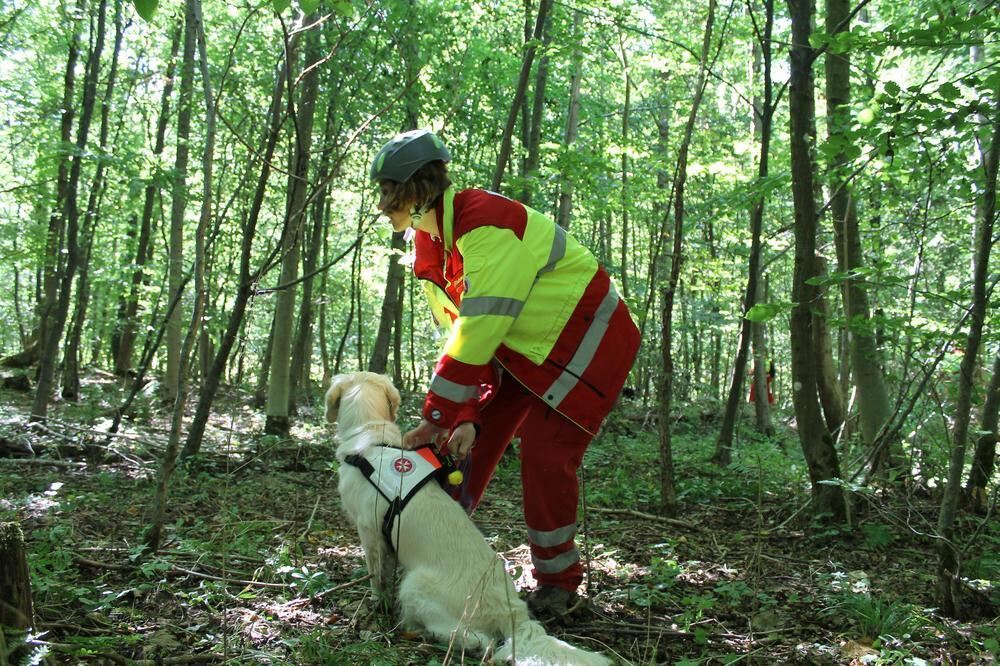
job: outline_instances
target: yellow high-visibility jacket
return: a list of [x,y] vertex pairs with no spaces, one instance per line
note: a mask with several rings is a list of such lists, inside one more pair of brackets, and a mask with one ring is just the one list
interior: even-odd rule
[[442,355],[436,366],[424,405],[423,418],[449,429],[464,421],[479,422],[478,409],[484,389],[495,382],[494,361],[547,404],[594,435],[616,400],[639,348],[639,332],[607,274],[588,250],[549,218],[520,203],[494,193],[476,189],[457,192],[450,187],[437,203],[437,214],[442,237],[437,239],[422,231],[416,233],[414,272],[422,280],[436,321],[451,330]]

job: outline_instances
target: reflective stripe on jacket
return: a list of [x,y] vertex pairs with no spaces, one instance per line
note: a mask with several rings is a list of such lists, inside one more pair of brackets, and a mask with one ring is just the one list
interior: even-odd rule
[[594,435],[620,393],[638,348],[639,334],[622,299],[592,254],[550,219],[516,201],[482,190],[468,190],[458,193],[449,188],[436,208],[443,238],[435,239],[425,232],[416,233],[414,273],[422,279],[436,320],[451,331],[432,378],[422,414],[427,420],[449,428],[463,421],[478,423],[478,403],[482,386],[496,382],[491,366],[493,360],[553,408]]

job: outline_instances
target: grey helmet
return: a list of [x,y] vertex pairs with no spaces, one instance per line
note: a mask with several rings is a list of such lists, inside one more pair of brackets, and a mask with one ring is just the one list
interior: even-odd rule
[[417,129],[398,134],[381,148],[373,161],[370,171],[371,180],[391,180],[404,183],[422,166],[435,160],[450,161],[451,155],[441,139],[426,129]]

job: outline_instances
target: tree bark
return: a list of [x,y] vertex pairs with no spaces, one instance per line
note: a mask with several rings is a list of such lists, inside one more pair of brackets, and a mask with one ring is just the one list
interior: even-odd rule
[[503,178],[507,163],[510,157],[514,127],[525,96],[532,65],[538,44],[542,38],[542,34],[546,19],[554,0],[540,0],[539,7],[534,29],[533,38],[526,46],[519,77],[517,85],[501,140],[501,146],[498,154],[491,187],[493,191],[500,192]]
[[43,330],[38,382],[31,412],[31,421],[44,421],[47,416],[47,409],[53,386],[59,346],[67,320],[73,283],[79,260],[79,207],[78,200],[82,166],[95,104],[101,56],[104,47],[107,0],[101,0],[98,8],[97,25],[93,28],[94,45],[87,62],[80,120],[76,143],[76,153],[73,158],[67,185],[65,208],[66,234],[65,264],[60,274],[58,300],[47,319],[49,323]]
[[[25,551],[23,534],[19,522],[0,523],[0,632],[5,627],[17,629],[27,629],[33,625],[33,609],[28,562]],[[6,655],[0,652],[0,661],[6,662]]]
[[[573,148],[578,134],[580,96],[583,62],[582,39],[582,12],[575,12],[573,33],[576,45],[573,57],[569,102],[564,137],[564,150],[569,150]],[[558,199],[557,224],[568,231],[571,219],[574,176],[564,169],[561,175],[561,185]]]
[[239,285],[225,329],[219,343],[211,368],[202,385],[196,410],[191,422],[181,455],[182,458],[197,454],[200,448],[213,403],[224,374],[227,362],[241,328],[248,304],[259,276],[250,270],[253,257],[253,242],[263,205],[273,157],[283,121],[282,102],[285,83],[297,46],[299,33],[292,37],[277,68],[275,76],[276,81],[267,115],[268,122],[260,153],[260,170],[246,222],[243,227],[240,260]]
[[[306,240],[307,248],[303,263],[303,272],[306,277],[302,284],[303,291],[295,342],[293,346],[290,377],[291,381],[290,393],[294,401],[299,402],[311,389],[311,364],[313,335],[315,274],[320,252],[324,245],[327,211],[327,186],[322,186],[310,199],[312,200],[311,211],[312,227]],[[323,154],[316,172],[316,180],[320,183],[327,183],[330,179],[330,156],[333,149],[328,147]],[[333,146],[334,116],[333,109],[328,109],[326,116],[323,145]]]
[[623,33],[619,32],[619,37],[624,79],[624,97],[622,114],[621,135],[622,148],[621,163],[621,236],[622,240],[621,255],[620,278],[623,297],[627,300],[630,294],[629,285],[628,258],[632,250],[629,239],[629,210],[631,206],[629,195],[629,139],[632,83],[631,74]]
[[[988,298],[987,280],[996,211],[998,160],[1000,156],[1000,115],[995,115],[991,143],[981,159],[985,176],[973,277],[973,295],[969,329],[961,363],[947,483],[942,499],[937,526],[938,538],[938,567],[937,594],[939,603],[944,613],[952,617],[957,617],[959,599],[957,593],[960,576],[960,556],[955,539],[955,519],[961,491],[961,480],[965,459],[971,411],[974,376],[983,330]],[[1000,92],[994,91],[994,114],[1000,112]]]
[[[151,257],[151,236],[154,207],[159,190],[154,177],[150,178],[144,189],[144,200],[141,221],[138,221],[138,238],[135,254],[135,265],[128,294],[119,305],[119,320],[121,324],[121,331],[113,350],[115,358],[115,375],[126,376],[132,370],[132,359],[138,327],[139,293],[146,280],[145,267]],[[165,138],[170,112],[170,99],[173,91],[175,66],[182,36],[182,24],[178,23],[173,31],[171,53],[164,76],[164,83],[152,154],[155,160],[162,155],[165,145]]]
[[673,187],[674,216],[673,235],[673,251],[670,260],[670,271],[667,283],[662,290],[661,339],[661,357],[663,365],[663,372],[660,383],[658,412],[661,476],[661,509],[666,516],[676,515],[677,503],[673,471],[671,417],[671,411],[674,377],[674,364],[671,337],[674,300],[679,283],[682,261],[684,210],[684,193],[688,155],[698,112],[707,82],[707,68],[717,1],[709,0],[699,64],[698,78],[682,141],[679,149]]
[[[750,346],[753,322],[746,315],[757,302],[761,269],[763,214],[766,201],[764,193],[760,191],[767,179],[769,166],[769,150],[774,109],[771,73],[771,37],[773,26],[773,0],[765,0],[764,31],[759,37],[764,64],[764,95],[760,109],[755,107],[752,112],[759,121],[752,124],[760,129],[760,148],[757,178],[753,188],[757,191],[754,197],[750,220],[751,247],[748,263],[748,276],[744,299],[744,316],[741,321],[741,332],[725,409],[713,461],[724,466],[731,462],[731,452],[736,420],[742,400],[747,357]],[[767,388],[765,379],[764,387],[756,386],[756,395],[767,404]],[[763,368],[763,358],[757,361],[757,368]]]
[[[79,372],[81,339],[89,304],[90,290],[89,269],[91,252],[100,216],[100,209],[106,182],[105,174],[107,161],[99,158],[90,186],[88,201],[84,216],[82,235],[83,240],[75,307],[64,355],[62,382],[62,397],[69,400],[78,400],[80,392],[80,381]],[[115,8],[115,39],[105,91],[101,106],[101,117],[98,146],[101,151],[108,149],[108,137],[110,129],[110,113],[118,69],[118,62],[124,31],[122,20],[122,5],[118,1]]]
[[295,122],[295,150],[288,185],[289,192],[283,236],[281,268],[279,282],[282,287],[278,293],[275,309],[265,428],[266,433],[287,436],[290,429],[290,415],[293,409],[290,387],[291,347],[297,289],[297,281],[306,206],[307,188],[319,70],[315,65],[321,57],[316,29],[312,29],[307,35],[306,59],[302,93],[297,109],[293,107],[290,92],[289,111]]
[[[830,308],[826,298],[826,289],[821,287],[818,291],[813,314],[813,342],[816,355],[817,377],[817,388],[821,406],[828,431],[833,435],[835,439],[845,420],[843,398],[840,390],[839,377],[834,362],[831,334],[828,324],[831,317]],[[820,257],[816,257],[817,269],[820,275],[827,275],[825,261]]]
[[[177,123],[177,133],[171,195],[171,208],[169,234],[168,290],[171,295],[178,293],[184,273],[184,221],[188,195],[187,190],[187,174],[190,151],[189,144],[193,101],[194,61],[197,38],[193,26],[186,23],[182,51]],[[183,330],[183,308],[179,307],[173,312],[168,323],[166,345],[166,368],[163,384],[163,398],[172,402],[176,399],[182,370],[181,361],[181,351]],[[188,6],[186,13],[192,11]]]
[[[891,408],[874,333],[871,328],[867,289],[861,279],[853,277],[864,264],[856,206],[846,169],[849,163],[846,150],[850,125],[850,62],[848,53],[827,51],[825,60],[828,132],[831,142],[842,141],[845,146],[833,159],[830,183],[832,194],[830,205],[836,242],[839,270],[848,276],[841,286],[850,339],[850,350],[858,399],[862,435],[867,445],[872,446],[881,430],[891,417]],[[849,31],[850,0],[826,0],[826,27],[829,35]],[[904,472],[901,443],[897,441],[882,446],[872,463],[872,471]]]
[[799,437],[811,478],[813,507],[816,515],[832,516],[835,521],[843,521],[846,516],[845,497],[840,485],[824,483],[841,478],[838,458],[831,439],[825,429],[818,400],[813,345],[811,305],[817,296],[817,288],[807,282],[817,274],[815,258],[816,252],[817,217],[813,178],[812,133],[814,114],[811,35],[813,12],[813,0],[789,0],[792,29],[789,100],[792,186],[795,216],[794,230],[795,246],[792,297],[795,304],[790,321],[793,398]]
[[549,67],[549,55],[548,50],[551,40],[551,14],[546,19],[542,33],[542,52],[536,72],[530,117],[528,123],[525,145],[527,155],[524,163],[523,186],[520,199],[526,206],[531,206],[538,174],[540,158],[541,128],[545,103],[545,93],[547,84]]
[[19,367],[27,367],[36,363],[43,349],[45,333],[51,329],[59,295],[59,282],[66,221],[65,217],[72,160],[71,152],[64,148],[72,144],[72,128],[76,111],[74,106],[76,81],[76,72],[80,48],[80,35],[76,26],[80,23],[74,19],[70,19],[71,28],[67,62],[63,83],[63,97],[60,110],[60,145],[64,147],[60,150],[56,182],[56,200],[49,218],[41,280],[36,306],[36,320],[35,327],[24,349],[18,356],[17,363]]
[[965,488],[965,496],[968,508],[976,513],[986,513],[988,508],[988,497],[986,489],[993,474],[998,435],[998,408],[1000,408],[1000,353],[995,354],[991,378],[982,410],[980,429],[981,433],[977,441],[970,471]]

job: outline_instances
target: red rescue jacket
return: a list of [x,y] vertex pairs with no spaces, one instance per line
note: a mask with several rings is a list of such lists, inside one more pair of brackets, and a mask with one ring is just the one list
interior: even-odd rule
[[435,368],[423,409],[424,419],[449,429],[466,420],[479,424],[478,412],[485,388],[496,382],[495,362],[548,405],[593,435],[616,402],[639,348],[639,332],[604,268],[598,265],[592,254],[550,219],[516,201],[482,190],[467,190],[457,194],[450,188],[438,203],[436,212],[443,238],[436,239],[421,231],[416,232],[414,274],[425,281],[425,291],[438,324],[451,329],[445,349]]

